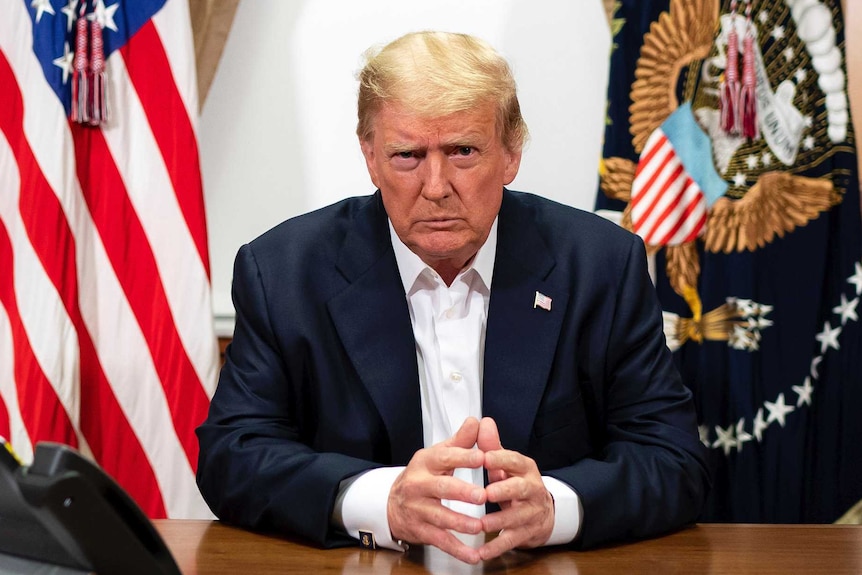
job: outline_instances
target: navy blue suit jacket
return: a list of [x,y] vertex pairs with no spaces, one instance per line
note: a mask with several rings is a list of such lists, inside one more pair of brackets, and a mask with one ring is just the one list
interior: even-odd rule
[[[416,350],[407,304],[390,239],[386,215],[379,192],[371,197],[353,198],[285,222],[239,250],[234,271],[235,331],[206,422],[198,429],[200,456],[197,480],[206,501],[219,518],[251,529],[274,530],[304,537],[325,547],[353,542],[329,524],[339,481],[373,467],[406,464],[423,443]],[[577,545],[588,547],[615,539],[651,536],[696,520],[709,484],[690,393],[682,384],[665,345],[660,309],[648,276],[643,245],[637,237],[596,216],[531,195],[506,190],[499,215],[498,240],[487,322],[482,411],[497,421],[503,446],[534,458],[542,473],[571,485],[581,497],[585,516]],[[533,306],[536,291],[553,298],[550,312]]]

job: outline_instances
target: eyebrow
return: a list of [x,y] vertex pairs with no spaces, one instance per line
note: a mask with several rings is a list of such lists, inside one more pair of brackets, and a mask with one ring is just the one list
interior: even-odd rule
[[421,147],[413,144],[408,143],[396,142],[392,142],[390,143],[384,144],[383,148],[384,152],[388,155],[396,154],[404,152],[411,152]]
[[[441,141],[442,147],[459,147],[463,146],[478,147],[486,142],[485,134],[478,131],[468,131],[463,134],[453,135]],[[387,155],[396,154],[403,152],[412,152],[425,147],[421,145],[413,143],[396,141],[394,142],[389,142],[383,145],[383,150]]]

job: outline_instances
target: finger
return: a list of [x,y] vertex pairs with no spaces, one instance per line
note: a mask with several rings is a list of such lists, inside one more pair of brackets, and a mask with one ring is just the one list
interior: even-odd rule
[[481,487],[469,482],[447,475],[439,475],[428,478],[422,487],[418,488],[414,493],[418,496],[426,497],[438,500],[456,500],[474,504],[481,505],[485,503],[487,499],[486,490]]
[[485,553],[494,556],[505,551],[516,547],[523,548],[532,548],[544,545],[553,531],[554,521],[553,501],[548,493],[548,501],[539,505],[528,504],[520,505],[514,505],[502,511],[486,515],[483,519],[485,531],[489,533],[497,532],[498,536],[492,541],[496,541],[481,555],[486,558]]
[[457,468],[478,468],[483,466],[484,462],[484,455],[481,451],[472,448],[450,447],[440,444],[426,450],[423,456],[423,465],[433,474],[450,473]]
[[489,472],[494,471],[503,471],[509,476],[524,476],[530,474],[539,474],[537,465],[534,460],[526,456],[515,451],[501,449],[484,453],[484,466]]
[[477,564],[481,559],[479,550],[471,547],[461,541],[450,532],[446,530],[435,530],[431,538],[427,543],[462,561],[471,564]]
[[[495,420],[489,417],[485,417],[480,421],[480,425],[477,442],[477,446],[480,451],[486,452],[498,450],[502,449],[502,446],[497,426]],[[488,483],[494,483],[506,479],[507,475],[504,471],[497,469],[492,470],[488,470]]]
[[477,443],[479,449],[485,452],[502,449],[502,445],[500,440],[499,433],[495,420],[489,417],[483,417],[479,424]]
[[547,542],[551,534],[553,526],[542,522],[504,529],[494,538],[479,548],[480,555],[485,559],[497,556],[509,550],[517,548],[523,549],[541,547]]
[[[420,504],[414,504],[409,508],[390,508],[390,517],[406,527],[401,532],[411,533],[419,526],[424,526],[447,530],[452,530],[467,534],[476,534],[483,531],[483,523],[481,519],[454,511],[436,501],[426,500]],[[408,535],[407,540],[417,542],[426,542],[413,540]]]
[[443,472],[434,472],[434,463],[423,460],[414,465],[412,461],[395,480],[390,490],[390,499],[394,499],[397,504],[403,506],[416,502],[422,502],[427,499],[432,499],[438,502],[442,499],[456,500],[479,505],[484,504],[487,498],[485,489],[472,483]]
[[490,485],[485,489],[486,497],[489,502],[496,503],[507,501],[524,501],[531,500],[542,501],[547,491],[543,483],[540,478],[533,480],[521,477],[510,477],[506,479]]
[[391,494],[387,506],[387,517],[393,538],[405,540],[413,543],[434,544],[435,539],[431,539],[435,530],[453,530],[467,534],[476,534],[483,531],[483,523],[481,519],[454,511],[442,505],[438,499],[424,497],[402,497],[402,494]]
[[506,530],[490,541],[481,546],[477,551],[482,560],[488,560],[499,556],[506,552],[515,548],[521,546],[521,535],[518,529]]
[[[448,530],[457,528],[457,522],[452,522],[450,526],[446,527],[431,522],[427,522],[417,515],[413,515],[410,520],[408,528],[398,537],[413,544],[432,545],[441,549],[447,553],[467,562],[476,563],[479,559],[478,551],[462,542]],[[438,505],[437,507],[446,511],[451,511],[445,509]],[[476,519],[463,516],[469,519]]]
[[477,442],[484,451],[490,451],[502,448],[498,427],[495,420],[490,417],[483,417],[480,423]]
[[471,448],[476,445],[479,429],[479,423],[477,419],[473,417],[468,417],[452,437],[442,442],[443,445],[454,447]]
[[551,520],[553,513],[550,507],[551,503],[550,501],[532,504],[511,505],[499,511],[485,515],[481,520],[483,525],[483,530],[488,533],[492,533],[522,528],[546,526]]

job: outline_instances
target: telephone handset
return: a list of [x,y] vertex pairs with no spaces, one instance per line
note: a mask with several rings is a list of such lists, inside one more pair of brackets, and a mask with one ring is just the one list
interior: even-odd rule
[[0,552],[55,565],[94,572],[100,575],[180,575],[180,571],[168,549],[150,521],[122,488],[96,465],[71,448],[61,444],[43,442],[36,445],[33,464],[24,467],[0,444]]

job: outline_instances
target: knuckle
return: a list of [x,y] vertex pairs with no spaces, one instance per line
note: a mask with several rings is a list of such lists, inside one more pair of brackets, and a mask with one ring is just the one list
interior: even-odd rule
[[448,485],[447,476],[438,476],[435,483],[435,495],[440,499],[446,499],[449,492]]
[[437,461],[442,467],[447,469],[451,466],[452,462],[452,452],[447,449],[440,449],[437,457]]

